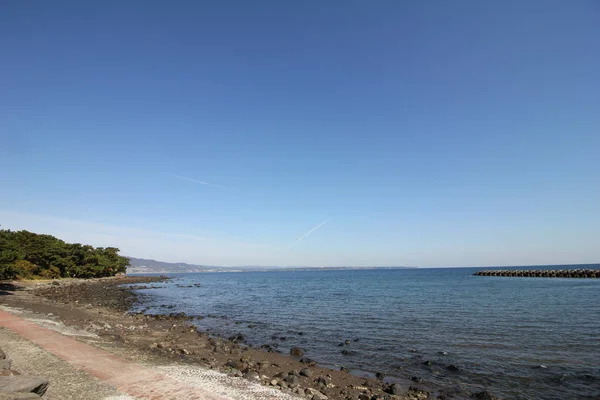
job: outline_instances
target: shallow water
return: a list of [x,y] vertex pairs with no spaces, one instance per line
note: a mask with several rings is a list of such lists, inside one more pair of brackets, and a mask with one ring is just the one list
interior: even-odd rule
[[[457,384],[472,390],[485,389],[510,399],[600,399],[600,279],[580,279],[475,277],[472,268],[414,269],[335,271],[298,271],[180,274],[162,288],[144,291],[148,313],[182,312],[206,317],[195,322],[202,328],[226,336],[241,331],[252,345],[275,344],[285,354],[295,345],[305,348],[307,356],[327,365],[349,367],[356,373],[384,372],[389,377],[419,377],[442,385]],[[451,364],[460,367],[460,372],[451,372],[446,367]],[[201,287],[181,288],[192,283],[200,283]],[[350,345],[338,345],[349,338]],[[174,305],[175,309],[166,309],[163,305]]]

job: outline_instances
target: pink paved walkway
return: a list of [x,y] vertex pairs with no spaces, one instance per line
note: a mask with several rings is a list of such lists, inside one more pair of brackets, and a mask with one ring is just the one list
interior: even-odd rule
[[61,359],[112,385],[121,392],[130,396],[143,399],[187,399],[226,400],[225,398],[201,389],[187,385],[149,367],[145,367],[105,351],[50,330],[6,312],[0,310],[0,326],[5,327],[36,344]]

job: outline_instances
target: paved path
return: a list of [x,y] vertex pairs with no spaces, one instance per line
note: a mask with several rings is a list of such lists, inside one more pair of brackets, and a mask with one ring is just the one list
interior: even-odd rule
[[154,369],[140,365],[108,352],[78,341],[49,329],[44,328],[36,324],[4,311],[0,311],[0,326],[5,327],[37,345],[61,359],[108,383],[121,392],[136,398],[149,399],[187,399],[226,400],[226,398],[195,386],[186,384]]

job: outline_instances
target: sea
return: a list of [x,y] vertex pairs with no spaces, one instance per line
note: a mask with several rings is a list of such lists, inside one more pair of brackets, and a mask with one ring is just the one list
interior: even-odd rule
[[[474,391],[485,390],[507,399],[600,399],[600,279],[519,278],[472,276],[479,268],[441,268],[429,269],[301,270],[297,271],[231,272],[171,274],[172,281],[152,285],[159,288],[141,291],[143,301],[135,307],[149,314],[182,312],[195,317],[193,323],[212,334],[227,337],[241,332],[251,346],[267,345],[287,355],[292,345],[305,349],[305,355],[325,366],[338,369],[343,365],[355,374],[367,376],[382,372],[388,380],[417,378],[442,386],[456,386]],[[553,266],[542,268],[569,269],[577,266]],[[585,267],[600,269],[600,264]]]

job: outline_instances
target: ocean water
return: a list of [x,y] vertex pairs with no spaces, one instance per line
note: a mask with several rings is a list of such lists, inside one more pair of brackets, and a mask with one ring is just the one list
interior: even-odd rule
[[[485,389],[508,399],[600,399],[600,279],[509,278],[471,276],[478,269],[468,268],[446,269],[411,269],[248,272],[224,273],[173,274],[174,279],[158,289],[142,290],[147,313],[183,312],[200,317],[193,322],[212,333],[226,336],[241,332],[253,346],[269,344],[286,354],[292,345],[306,349],[305,355],[327,366],[350,368],[353,373],[367,375],[382,371],[390,379],[417,376],[435,384],[458,385],[471,390]],[[448,365],[456,365],[461,372],[448,371]],[[200,287],[181,287],[199,282]],[[338,345],[348,339],[350,344]]]

